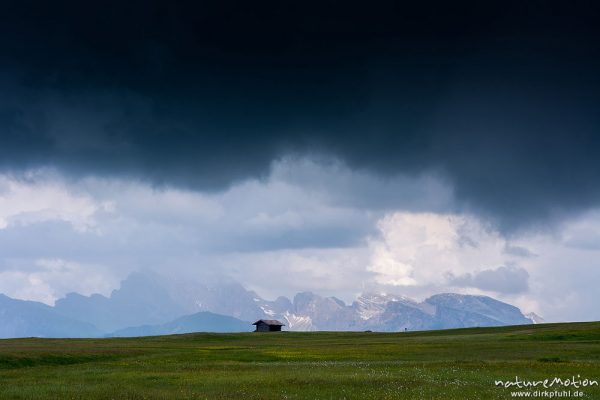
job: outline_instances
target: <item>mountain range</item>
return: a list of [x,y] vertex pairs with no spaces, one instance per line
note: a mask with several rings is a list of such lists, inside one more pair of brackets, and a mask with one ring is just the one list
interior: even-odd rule
[[240,320],[236,318],[208,312],[199,312],[194,314],[181,317],[167,323],[158,325],[146,325],[122,329],[112,333],[110,336],[117,337],[151,336],[173,334],[191,333],[200,331],[211,332],[240,332],[249,331],[251,326],[249,322]]
[[282,296],[272,301],[261,298],[256,292],[248,290],[232,279],[207,279],[203,282],[186,279],[170,279],[149,271],[132,273],[108,297],[97,293],[87,297],[73,292],[58,300],[53,307],[38,302],[17,300],[0,294],[0,338],[30,336],[55,337],[141,336],[192,332],[196,331],[237,332],[252,330],[251,322],[260,319],[278,319],[286,325],[285,330],[309,331],[314,330],[362,330],[385,331],[422,330],[485,326],[494,326],[538,323],[544,320],[534,314],[525,316],[518,308],[486,296],[478,296],[449,293],[434,295],[421,302],[399,295],[380,293],[365,293],[349,305],[334,297],[323,297],[311,292],[297,293],[292,300]]

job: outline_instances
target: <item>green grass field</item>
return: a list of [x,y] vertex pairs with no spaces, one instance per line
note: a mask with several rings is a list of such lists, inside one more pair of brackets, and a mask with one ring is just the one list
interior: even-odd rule
[[[572,323],[405,333],[355,333],[351,332],[210,334],[204,333],[157,337],[105,339],[24,339],[0,340],[0,397],[14,399],[58,398],[64,399],[345,399],[509,399],[514,389],[495,387],[494,380],[514,380],[515,376],[531,381],[576,376],[600,381],[600,323]],[[592,386],[579,389],[588,399],[600,399],[600,387]],[[576,389],[555,386],[547,391]]]

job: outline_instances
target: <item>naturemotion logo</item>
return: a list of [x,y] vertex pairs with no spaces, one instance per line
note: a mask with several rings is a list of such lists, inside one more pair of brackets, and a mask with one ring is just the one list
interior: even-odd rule
[[563,379],[558,377],[548,378],[540,380],[528,380],[522,379],[517,376],[515,376],[514,380],[495,380],[495,386],[500,386],[506,388],[517,388],[521,389],[526,388],[532,388],[536,387],[551,388],[555,386],[570,387],[577,389],[593,386],[598,386],[598,381],[585,378],[581,378],[578,374],[577,377],[573,376],[570,378]]
[[[582,378],[580,375],[567,378],[555,377],[536,380],[523,379],[518,376],[510,380],[494,380],[495,386],[514,390],[510,392],[511,397],[557,398],[577,398],[584,397],[584,393],[578,389],[588,388],[594,386],[599,386],[598,381],[594,379]],[[529,389],[535,389],[533,392]]]

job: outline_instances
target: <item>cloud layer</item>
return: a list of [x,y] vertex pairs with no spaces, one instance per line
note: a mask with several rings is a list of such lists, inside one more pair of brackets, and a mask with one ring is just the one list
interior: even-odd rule
[[[440,292],[480,293],[492,296],[538,313],[551,321],[597,318],[598,250],[592,233],[600,230],[600,219],[596,211],[570,220],[553,233],[525,233],[507,238],[491,224],[474,215],[447,213],[442,199],[452,203],[452,194],[432,177],[386,180],[353,171],[343,165],[295,159],[274,164],[267,178],[237,184],[222,193],[202,193],[190,190],[156,188],[146,184],[124,180],[90,178],[78,182],[49,171],[31,172],[27,181],[4,175],[0,201],[4,206],[3,225],[0,229],[0,292],[19,298],[51,302],[71,291],[109,294],[128,273],[147,267],[168,275],[231,276],[268,298],[309,290],[351,301],[360,292],[383,291],[421,298]],[[371,206],[364,196],[393,196],[404,201],[402,211],[391,211],[384,202]],[[414,188],[420,188],[421,203],[414,201]],[[31,199],[22,193],[45,194]],[[345,182],[357,182],[354,188]],[[437,212],[425,211],[437,207]]]

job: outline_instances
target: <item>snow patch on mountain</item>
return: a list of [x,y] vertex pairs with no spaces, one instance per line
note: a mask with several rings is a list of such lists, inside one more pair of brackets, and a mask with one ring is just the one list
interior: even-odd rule
[[525,318],[529,319],[533,324],[539,324],[547,322],[545,320],[545,319],[533,312],[529,312],[531,313],[524,314]]
[[312,323],[312,319],[308,316],[302,316],[291,313],[287,311],[280,317],[286,325],[288,330],[299,331],[311,331],[316,330]]

